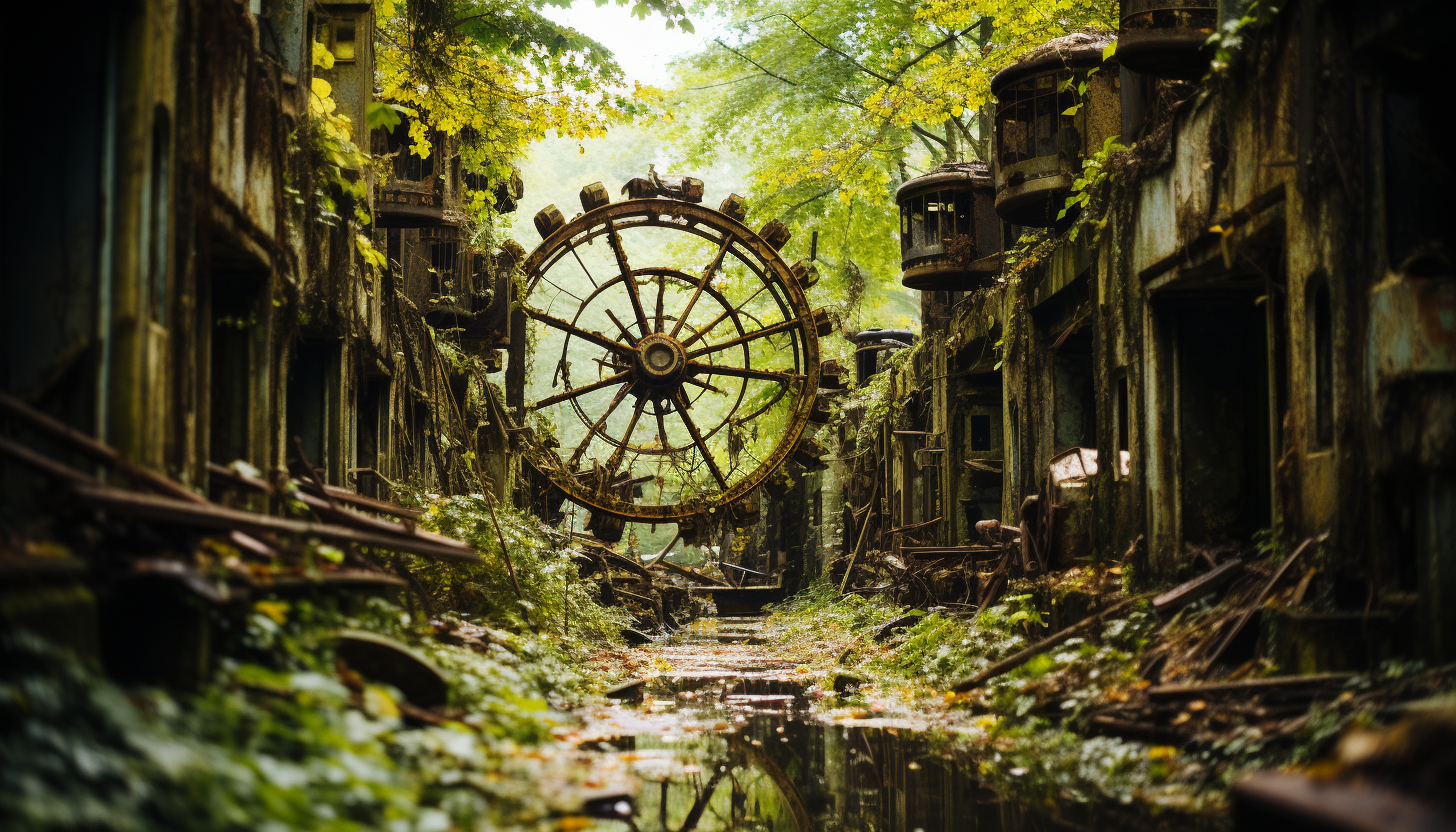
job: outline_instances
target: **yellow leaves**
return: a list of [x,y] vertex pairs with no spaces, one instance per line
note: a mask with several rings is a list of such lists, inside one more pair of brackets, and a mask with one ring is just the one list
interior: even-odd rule
[[366,263],[372,268],[382,270],[387,267],[387,257],[374,246],[370,238],[366,234],[355,234],[355,242],[356,248]]
[[1154,746],[1149,749],[1148,754],[1150,760],[1169,760],[1175,758],[1178,753],[1178,749],[1173,746]]
[[410,152],[422,159],[429,157],[433,147],[428,138],[428,127],[423,119],[415,119],[410,122],[409,135],[412,142]]
[[312,60],[313,66],[325,69],[332,69],[335,62],[335,58],[328,48],[320,42],[316,40],[312,42]]
[[287,615],[291,605],[285,601],[264,601],[255,602],[254,611],[265,616],[280,626],[287,622]]
[[311,83],[311,93],[309,106],[310,114],[316,117],[326,117],[333,114],[337,106],[331,95],[332,89],[330,84],[322,78],[314,77]]
[[364,712],[372,718],[377,719],[398,719],[400,715],[399,708],[393,697],[383,688],[373,685],[368,685],[362,693],[362,704]]

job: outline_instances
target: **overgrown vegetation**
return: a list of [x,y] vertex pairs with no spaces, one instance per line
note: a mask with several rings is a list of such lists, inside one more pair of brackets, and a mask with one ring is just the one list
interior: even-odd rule
[[[554,639],[490,629],[490,647],[483,652],[437,642],[429,622],[379,598],[353,604],[260,600],[246,618],[243,635],[210,684],[195,696],[147,689],[122,690],[88,664],[31,636],[6,635],[0,667],[0,711],[5,730],[0,745],[0,812],[20,829],[382,829],[418,830],[532,828],[542,819],[579,811],[586,768],[572,763],[579,753],[550,739],[564,719],[550,704],[587,686]],[[386,634],[409,643],[435,663],[451,683],[451,703],[439,724],[410,723],[401,715],[401,693],[388,686],[361,683],[334,668],[333,634],[345,627]]]
[[[449,830],[555,827],[581,810],[602,784],[593,756],[553,737],[571,719],[561,710],[592,694],[600,682],[580,670],[592,650],[619,641],[626,614],[600,606],[566,551],[541,524],[478,495],[439,497],[421,493],[412,500],[426,509],[420,526],[468,541],[484,556],[471,567],[395,558],[393,565],[412,585],[397,598],[322,593],[255,596],[246,607],[208,607],[214,637],[214,673],[200,689],[122,688],[93,663],[24,633],[7,633],[0,647],[0,813],[14,829],[328,829]],[[364,631],[404,643],[439,670],[449,685],[445,707],[421,713],[393,686],[366,679],[335,660],[339,632]]]
[[[1161,622],[1145,601],[1134,605],[1126,614],[1051,648],[966,694],[949,692],[953,685],[1046,636],[1046,601],[1086,588],[1086,581],[1066,577],[1015,582],[1001,603],[967,617],[908,609],[880,597],[841,596],[829,582],[818,582],[774,610],[770,626],[785,648],[802,657],[822,677],[819,696],[826,716],[841,720],[880,716],[918,719],[926,729],[946,729],[956,738],[953,747],[976,763],[981,781],[1004,794],[1041,806],[1084,804],[1130,806],[1140,812],[1171,810],[1216,826],[1225,805],[1226,788],[1249,770],[1312,763],[1329,753],[1336,739],[1348,728],[1370,724],[1393,697],[1442,685],[1440,671],[1427,672],[1418,664],[1387,664],[1379,672],[1355,679],[1336,700],[1313,706],[1306,716],[1281,723],[1280,731],[1234,722],[1221,732],[1208,723],[1200,741],[1177,746],[1094,735],[1088,718],[1098,710],[1134,699],[1151,684],[1139,672],[1150,649],[1186,633],[1188,621]],[[1178,720],[1201,720],[1210,705],[1193,700]],[[1207,620],[1206,610],[1189,610],[1194,620]]]

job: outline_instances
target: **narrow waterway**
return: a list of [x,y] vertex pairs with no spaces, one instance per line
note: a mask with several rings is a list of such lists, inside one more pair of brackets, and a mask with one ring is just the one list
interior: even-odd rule
[[762,637],[762,622],[752,619],[706,619],[669,643],[643,648],[659,672],[619,691],[613,705],[591,711],[582,742],[613,749],[645,785],[636,797],[632,822],[607,826],[651,832],[707,832],[711,830],[882,830],[886,832],[999,831],[1068,828],[978,785],[973,761],[957,760],[947,736],[920,730],[911,722],[873,717],[837,720],[814,714],[806,694],[810,679]]

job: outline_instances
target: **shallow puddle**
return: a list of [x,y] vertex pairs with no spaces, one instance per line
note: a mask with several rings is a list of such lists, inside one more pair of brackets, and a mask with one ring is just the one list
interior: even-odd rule
[[602,827],[657,832],[687,832],[715,830],[854,830],[896,832],[967,830],[1017,830],[1050,828],[976,783],[973,769],[951,757],[948,740],[884,720],[848,725],[821,722],[807,709],[804,675],[761,643],[755,621],[738,619],[704,623],[676,643],[653,648],[672,669],[620,691],[622,703],[589,714],[581,742],[614,750],[644,784],[635,798],[631,823],[605,823]]

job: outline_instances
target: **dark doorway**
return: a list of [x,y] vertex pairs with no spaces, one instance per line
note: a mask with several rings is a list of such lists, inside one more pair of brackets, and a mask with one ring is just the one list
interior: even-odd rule
[[240,459],[256,465],[262,460],[256,458],[253,413],[261,407],[255,400],[258,389],[266,389],[268,374],[261,369],[266,365],[261,353],[267,349],[264,301],[268,273],[262,262],[215,240],[209,303],[210,307],[209,460],[225,465]]
[[999,371],[969,375],[965,379],[965,386],[956,392],[962,403],[962,436],[957,452],[952,458],[960,472],[959,485],[960,518],[955,538],[962,543],[971,543],[975,540],[974,523],[988,519],[1001,519],[1003,472],[1007,445],[1003,440],[1002,401],[1002,380]]
[[357,408],[356,449],[356,473],[357,490],[364,495],[382,499],[387,497],[386,488],[381,476],[387,476],[383,470],[387,465],[389,426],[389,401],[390,379],[386,377],[367,379]]
[[1268,356],[1264,309],[1249,296],[1180,299],[1171,305],[1176,345],[1176,397],[1183,542],[1195,545],[1247,540],[1254,532],[1271,525]]
[[1091,327],[1084,327],[1071,335],[1055,350],[1053,361],[1054,407],[1054,451],[1058,452],[1074,447],[1096,447],[1096,416],[1094,392],[1093,357]]
[[[290,444],[294,436],[299,438],[308,462],[326,482],[338,484],[338,478],[330,475],[337,468],[334,437],[339,419],[337,399],[339,387],[340,343],[333,339],[305,339],[298,347],[291,365],[288,382],[287,428]],[[291,445],[288,456],[295,456]]]

